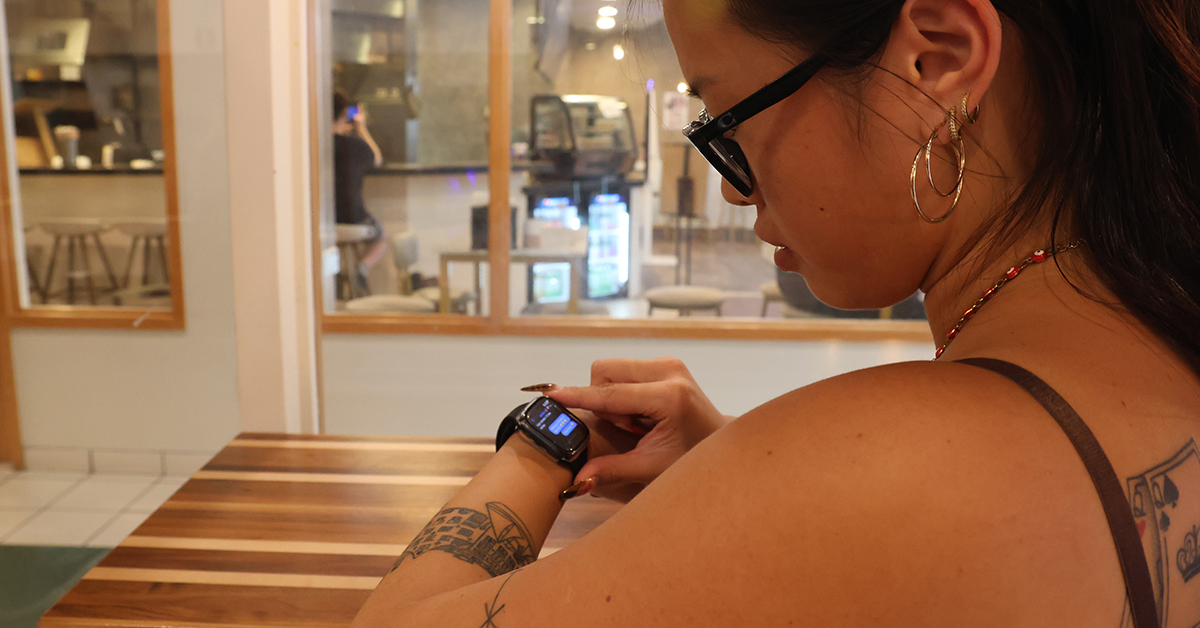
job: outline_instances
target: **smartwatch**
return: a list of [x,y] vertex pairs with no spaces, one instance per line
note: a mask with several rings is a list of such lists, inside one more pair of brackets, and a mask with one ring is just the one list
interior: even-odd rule
[[588,460],[587,451],[590,434],[588,427],[563,406],[549,397],[540,397],[511,411],[500,424],[496,439],[496,450],[500,449],[513,433],[519,430],[526,434],[541,450],[561,465],[571,470],[574,478]]

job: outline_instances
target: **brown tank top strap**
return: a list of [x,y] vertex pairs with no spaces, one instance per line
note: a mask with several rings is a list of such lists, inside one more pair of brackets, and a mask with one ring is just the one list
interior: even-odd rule
[[1159,628],[1156,600],[1148,567],[1131,507],[1116,473],[1096,438],[1075,410],[1051,387],[1031,372],[1008,362],[987,358],[970,358],[958,362],[996,372],[1022,387],[1047,410],[1067,435],[1083,462],[1100,497],[1117,551],[1125,582],[1134,628]]

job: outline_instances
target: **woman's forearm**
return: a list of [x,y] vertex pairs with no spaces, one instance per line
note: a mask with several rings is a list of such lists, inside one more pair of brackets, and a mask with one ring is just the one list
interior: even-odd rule
[[375,167],[380,167],[383,163],[383,156],[380,148],[367,128],[365,124],[363,124],[358,126],[358,132],[360,136],[367,144],[374,155]]
[[360,627],[389,625],[395,620],[397,611],[427,598],[503,574],[527,565],[535,560],[561,508],[558,494],[574,481],[569,470],[557,464],[518,432],[465,487],[448,502],[412,542],[361,610],[355,624]]

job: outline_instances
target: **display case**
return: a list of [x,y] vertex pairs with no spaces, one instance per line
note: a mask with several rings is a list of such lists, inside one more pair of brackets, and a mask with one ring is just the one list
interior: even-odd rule
[[554,163],[554,171],[548,178],[561,180],[566,179],[622,176],[630,173],[637,158],[637,149],[632,117],[626,103],[616,97],[583,95],[538,95],[531,100],[531,159]]

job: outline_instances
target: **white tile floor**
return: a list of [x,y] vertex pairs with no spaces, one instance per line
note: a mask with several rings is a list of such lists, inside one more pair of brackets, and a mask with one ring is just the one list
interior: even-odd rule
[[187,481],[186,477],[162,476],[164,477],[30,472],[14,472],[8,466],[0,465],[0,544],[113,547],[140,525],[146,518]]

